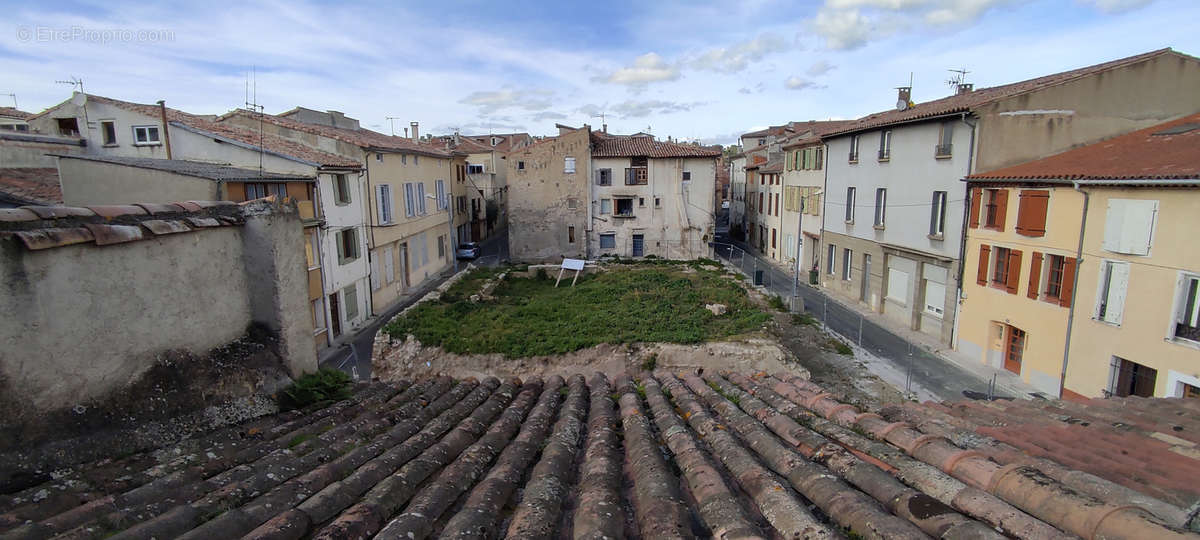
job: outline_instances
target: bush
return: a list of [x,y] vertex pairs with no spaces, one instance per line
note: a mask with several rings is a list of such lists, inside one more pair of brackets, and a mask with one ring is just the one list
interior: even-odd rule
[[656,367],[657,361],[657,353],[653,353],[645,358],[642,362],[641,366],[643,371],[653,372]]
[[278,401],[280,409],[284,411],[301,408],[316,403],[342,400],[350,397],[350,375],[338,370],[326,368],[314,373],[309,373],[299,378],[290,386],[278,394]]
[[789,310],[787,305],[784,301],[782,297],[778,295],[771,295],[769,298],[768,303],[770,307],[777,310],[782,312],[786,312]]
[[853,355],[853,351],[851,347],[847,344],[839,340],[835,339],[831,339],[829,343],[832,348],[839,354],[848,356]]
[[819,321],[811,314],[807,312],[792,315],[792,320],[793,324],[804,325],[817,326]]

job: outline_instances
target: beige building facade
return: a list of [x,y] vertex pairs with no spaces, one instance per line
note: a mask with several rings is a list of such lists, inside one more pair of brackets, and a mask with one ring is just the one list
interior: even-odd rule
[[532,262],[559,262],[563,258],[588,258],[587,233],[592,215],[589,208],[590,194],[588,173],[591,169],[591,131],[588,125],[575,129],[563,129],[558,136],[544,139],[509,154],[507,160],[507,175],[510,196],[508,202],[509,219],[508,228],[510,257],[513,261]]

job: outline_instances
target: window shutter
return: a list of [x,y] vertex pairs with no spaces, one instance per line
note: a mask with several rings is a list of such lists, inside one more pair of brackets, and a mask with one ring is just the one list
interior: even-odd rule
[[971,203],[969,219],[969,226],[972,228],[978,228],[980,224],[980,216],[982,192],[981,188],[971,188],[969,192]]
[[814,170],[822,170],[823,154],[823,147],[817,147],[815,151],[815,159]]
[[1021,272],[1021,264],[1022,252],[1017,250],[1010,250],[1007,263],[1008,267],[1008,271],[1006,287],[1007,291],[1011,294],[1016,294],[1019,287],[1019,280]]
[[931,210],[928,233],[931,237],[937,234],[936,227],[939,214],[939,207],[938,203],[939,193],[936,191],[932,194]]
[[1149,200],[1130,200],[1126,206],[1121,233],[1121,252],[1137,255],[1148,255],[1152,230],[1157,209],[1157,201]]
[[383,185],[377,185],[375,192],[378,218],[381,223],[386,223],[387,221],[384,210],[384,206]]
[[377,290],[381,288],[380,279],[380,270],[377,258],[372,258],[370,266],[370,279],[372,290]]
[[339,262],[345,259],[346,255],[344,248],[344,232],[339,232],[336,236],[337,251]]
[[1108,308],[1105,319],[1116,324],[1120,324],[1122,320],[1123,306],[1127,293],[1130,265],[1126,264],[1113,264],[1112,270]]
[[1039,291],[1040,277],[1043,259],[1043,254],[1040,252],[1033,252],[1031,262],[1030,277],[1027,294],[1030,299],[1037,299],[1039,295]]
[[1045,226],[1047,215],[1049,192],[1045,190],[1022,190],[1019,195],[1019,205],[1016,232],[1021,235],[1033,237],[1040,237],[1045,235]]
[[1000,231],[1004,231],[1005,227],[1007,213],[1008,191],[1009,190],[1001,189],[996,191],[996,209],[997,213],[996,220],[996,228]]
[[989,264],[990,246],[986,245],[981,245],[980,248],[979,261],[977,271],[977,283],[982,286],[986,286],[988,279],[988,270]]
[[1059,305],[1065,307],[1069,307],[1072,301],[1075,284],[1075,276],[1077,263],[1077,259],[1073,258],[1064,258],[1064,264],[1061,289],[1059,297]]
[[1106,213],[1105,234],[1102,245],[1103,249],[1115,252],[1119,252],[1122,238],[1122,229],[1124,209],[1123,200],[1109,199],[1107,203]]

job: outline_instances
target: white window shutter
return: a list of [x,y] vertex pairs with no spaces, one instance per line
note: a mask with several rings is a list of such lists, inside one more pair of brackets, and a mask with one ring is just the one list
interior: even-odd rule
[[1156,200],[1131,200],[1125,201],[1125,208],[1121,230],[1121,252],[1138,255],[1145,255],[1149,254],[1151,234],[1158,205]]
[[378,290],[380,287],[380,271],[377,258],[372,258],[371,263],[370,270],[370,274],[371,284],[372,290]]
[[393,248],[387,247],[384,251],[384,265],[386,281],[389,283],[395,281],[394,265],[393,260],[393,254],[394,256]]
[[1113,263],[1111,268],[1109,292],[1104,320],[1114,324],[1120,324],[1122,320],[1123,306],[1127,295],[1127,291],[1129,275],[1129,264]]
[[1103,249],[1114,252],[1119,252],[1122,237],[1124,200],[1110,199],[1107,204],[1104,239],[1102,245]]

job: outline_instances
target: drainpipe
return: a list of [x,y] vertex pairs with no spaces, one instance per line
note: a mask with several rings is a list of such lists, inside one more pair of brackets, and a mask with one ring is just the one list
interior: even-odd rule
[[[964,200],[963,216],[960,231],[960,246],[958,256],[956,287],[956,297],[955,309],[950,341],[951,347],[957,350],[957,340],[959,333],[959,317],[963,296],[963,281],[968,227],[971,203],[970,198],[970,187],[968,182],[965,189],[967,195]],[[960,117],[960,121],[971,128],[971,133],[968,152],[968,175],[973,174],[973,163],[977,126],[978,122],[972,123],[967,121],[967,113],[963,112]]]
[[165,105],[165,100],[160,100],[156,103],[160,106],[160,114],[166,157],[169,160],[173,159],[169,133],[168,120]]
[[[1073,189],[1083,195],[1084,199],[1076,257],[1076,261],[1072,286],[1077,288],[1081,267],[1085,231],[1090,200],[1090,193],[1080,189],[1080,183],[1076,180],[1073,184]],[[1068,365],[1074,317],[1078,295],[1073,293],[1069,309],[1062,365],[1060,376],[1060,388],[1058,396],[1061,400],[1065,387],[1065,379]]]
[[373,255],[371,252],[375,247],[374,232],[374,219],[372,212],[371,199],[373,195],[369,176],[370,158],[370,153],[369,149],[364,149],[364,165],[363,172],[359,173],[360,189],[365,181],[366,187],[365,192],[361,198],[364,210],[364,214],[369,219],[364,226],[368,234],[365,236],[368,241],[368,251],[367,255],[368,271],[368,281],[367,285],[368,293],[365,295],[368,301],[367,312],[373,315],[375,314],[373,298],[374,291],[370,289],[370,261]]

